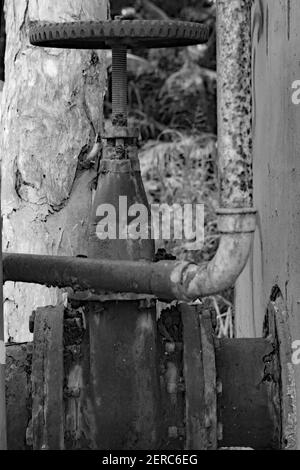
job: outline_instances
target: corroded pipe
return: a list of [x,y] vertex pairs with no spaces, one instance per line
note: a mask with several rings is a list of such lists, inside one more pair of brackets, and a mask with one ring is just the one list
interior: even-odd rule
[[180,263],[168,274],[170,278],[174,297],[181,300],[190,301],[197,299],[197,298],[216,294],[233,286],[237,278],[244,268],[248,258],[253,239],[253,235],[256,224],[256,210],[242,210],[221,210],[219,216],[219,227],[222,234],[220,241],[219,247],[215,256],[210,262],[201,265]]
[[219,216],[219,223],[222,234],[219,249],[211,262],[201,265],[185,262],[164,261],[156,263],[149,261],[127,261],[66,257],[58,257],[7,253],[3,255],[4,271],[4,280],[43,284],[51,286],[63,287],[68,286],[76,290],[88,290],[99,294],[101,291],[116,292],[140,293],[153,295],[161,299],[170,300],[175,299],[189,301],[208,295],[212,295],[232,286],[244,267],[248,256],[252,241],[256,218],[254,209],[250,214],[247,210],[222,210]]
[[250,207],[252,202],[252,109],[251,76],[251,4],[252,0],[217,0],[217,80],[218,102],[218,142],[220,189],[220,199],[221,207]]
[[214,294],[234,285],[236,280],[243,270],[249,256],[256,224],[256,212],[252,207],[252,134],[251,63],[251,0],[217,0],[217,61],[218,83],[218,145],[219,161],[220,195],[219,228],[221,235],[220,245],[214,258],[208,263],[198,266],[194,264],[185,265],[181,263],[173,268],[166,269],[165,274],[159,281],[163,285],[163,279],[170,279],[174,297],[178,299],[192,300],[196,298]]

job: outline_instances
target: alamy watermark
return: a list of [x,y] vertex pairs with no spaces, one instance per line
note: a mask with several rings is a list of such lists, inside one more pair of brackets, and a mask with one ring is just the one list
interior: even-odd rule
[[125,240],[129,239],[134,240],[146,240],[148,239],[170,241],[184,241],[186,250],[199,250],[203,248],[204,242],[204,205],[190,203],[169,205],[167,204],[151,204],[148,208],[146,205],[137,203],[129,205],[127,196],[119,196],[118,207],[108,203],[99,205],[96,212],[97,219],[96,230],[96,235],[100,240],[115,239]]

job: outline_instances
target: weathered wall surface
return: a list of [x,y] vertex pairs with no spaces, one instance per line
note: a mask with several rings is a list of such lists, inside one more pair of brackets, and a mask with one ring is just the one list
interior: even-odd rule
[[[253,279],[254,329],[257,336],[261,335],[263,318],[273,288],[277,285],[286,301],[293,340],[300,340],[300,105],[292,104],[292,83],[296,80],[300,80],[300,33],[299,29],[300,19],[300,0],[254,0],[253,7],[252,32],[253,36],[253,62],[254,120],[253,124],[254,140],[254,202],[259,211],[258,225],[253,256]],[[300,447],[300,366],[295,366],[298,398],[298,447]]]
[[[2,178],[2,209],[4,221],[3,251],[57,255],[75,255],[85,253],[85,229],[92,196],[91,183],[96,174],[91,170],[81,168],[79,161],[93,144],[95,136],[101,129],[102,104],[106,81],[106,52],[80,51],[35,48],[30,45],[28,39],[28,26],[31,21],[69,21],[106,19],[108,14],[107,0],[5,0],[7,27],[6,74],[1,107],[1,138],[0,145],[3,171]],[[34,307],[54,304],[63,296],[60,291],[40,286],[7,283],[4,292],[4,302],[6,321],[6,337],[19,342],[29,340],[28,317]]]

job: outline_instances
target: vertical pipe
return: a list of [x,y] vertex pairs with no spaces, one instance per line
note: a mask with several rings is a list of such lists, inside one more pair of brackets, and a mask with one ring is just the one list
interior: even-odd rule
[[250,207],[252,203],[252,127],[251,68],[251,0],[217,0],[217,62],[218,84],[218,142],[220,181],[220,202],[222,208],[237,208]]
[[[251,206],[252,202],[252,131],[251,46],[251,0],[217,0],[217,54],[218,88],[218,139],[220,182],[220,205],[224,208],[242,208]],[[236,334],[240,337],[253,337],[255,332],[253,305],[252,265],[250,258],[246,267],[238,279],[235,288]]]

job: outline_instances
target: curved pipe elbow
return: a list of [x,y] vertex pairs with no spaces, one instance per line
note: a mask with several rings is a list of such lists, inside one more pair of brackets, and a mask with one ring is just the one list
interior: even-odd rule
[[[152,287],[156,295],[163,296],[162,288],[166,286],[172,298],[187,301],[193,301],[198,298],[219,293],[233,286],[246,265],[251,249],[256,223],[256,211],[252,209],[223,209],[219,211],[219,228],[221,233],[221,237],[219,247],[214,257],[210,262],[199,265],[188,263],[164,263],[164,266],[159,276],[155,276],[155,285]],[[165,285],[167,280],[168,286]]]
[[252,209],[222,209],[219,213],[219,229],[221,233],[221,240],[216,254],[210,262],[199,265],[193,263],[168,261],[155,263],[147,261],[127,261],[95,260],[70,257],[57,257],[17,254],[5,254],[3,258],[4,266],[4,281],[37,283],[60,287],[70,286],[77,291],[81,289],[93,291],[97,293],[102,291],[145,294],[149,294],[165,300],[174,300],[193,301],[197,298],[215,294],[233,286],[246,264],[250,251],[256,224],[256,212]]

